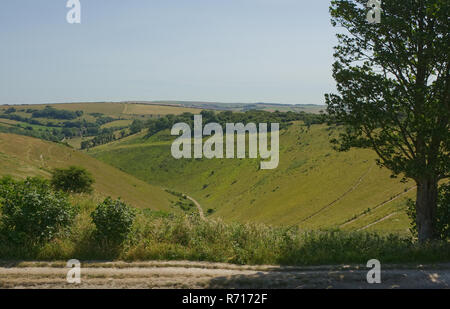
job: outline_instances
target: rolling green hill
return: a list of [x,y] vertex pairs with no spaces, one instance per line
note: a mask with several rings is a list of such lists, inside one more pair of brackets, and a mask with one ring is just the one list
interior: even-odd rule
[[0,133],[0,176],[10,175],[16,178],[24,178],[28,176],[37,176],[50,177],[50,172],[52,168],[56,168],[67,167],[71,165],[82,166],[92,173],[96,181],[94,188],[97,194],[104,197],[111,196],[115,198],[120,197],[125,201],[137,207],[158,210],[172,211],[170,200],[174,198],[158,186],[151,185],[78,151],[72,149],[63,145],[21,135],[8,134]]
[[149,183],[163,185],[174,190],[188,194],[200,202],[204,211],[211,213],[213,217],[223,217],[226,221],[235,220],[242,222],[260,222],[272,224],[297,225],[304,229],[331,228],[403,233],[408,233],[409,222],[405,212],[405,198],[414,196],[415,188],[412,182],[403,184],[397,179],[390,179],[390,172],[375,165],[375,154],[367,150],[355,150],[344,153],[335,152],[331,147],[329,140],[334,131],[325,125],[314,125],[308,130],[306,126],[297,123],[280,133],[280,166],[274,170],[259,170],[259,159],[186,159],[176,160],[171,156],[170,147],[172,139],[166,131],[147,139],[143,133],[91,149],[89,154],[103,161],[119,168]]

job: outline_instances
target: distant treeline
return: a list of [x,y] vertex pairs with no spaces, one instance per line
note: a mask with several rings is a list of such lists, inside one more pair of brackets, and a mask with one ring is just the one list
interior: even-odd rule
[[[322,114],[311,114],[303,112],[298,113],[289,111],[287,112],[280,112],[278,111],[272,112],[257,110],[251,110],[244,112],[239,112],[223,111],[218,113],[204,109],[201,113],[203,119],[203,123],[218,123],[224,127],[226,123],[241,123],[245,124],[250,123],[280,123],[280,129],[285,128],[292,124],[293,121],[303,121],[308,127],[313,124],[321,124],[326,122],[326,115]],[[193,128],[194,114],[190,113],[184,113],[180,115],[167,115],[158,119],[150,119],[143,123],[142,121],[140,127],[149,129],[149,136],[153,135],[163,130],[171,128],[175,123],[183,122],[188,124]],[[139,127],[137,123],[135,127]]]
[[42,122],[38,120],[21,116],[16,114],[6,113],[5,111],[5,114],[0,114],[0,118],[13,120],[21,122],[29,123],[29,124],[45,126],[52,127],[58,127],[58,125],[51,122],[45,123]]
[[[32,117],[35,118],[46,118],[59,119],[72,120],[77,118],[83,115],[83,111],[72,111],[55,109],[55,108],[48,106],[44,108],[45,109],[32,111]],[[28,112],[32,110],[27,110]]]

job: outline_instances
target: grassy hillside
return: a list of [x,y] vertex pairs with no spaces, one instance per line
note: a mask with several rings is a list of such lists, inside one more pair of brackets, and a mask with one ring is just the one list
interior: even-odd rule
[[287,130],[280,133],[280,166],[274,170],[259,170],[259,160],[218,159],[174,160],[170,153],[171,138],[166,131],[147,139],[143,133],[89,150],[90,154],[143,180],[153,184],[161,184],[177,191],[187,193],[200,202],[205,212],[211,211],[214,217],[221,217],[228,220],[260,222],[272,224],[297,225],[305,229],[337,227],[341,229],[407,233],[409,224],[405,211],[405,198],[414,196],[414,183],[401,184],[398,179],[391,179],[389,171],[380,168],[375,165],[375,154],[367,150],[356,150],[345,153],[337,153],[330,147],[329,140],[334,131],[324,125],[313,125],[309,130],[298,122]]
[[29,137],[18,135],[0,133],[0,176],[5,175],[10,175],[17,178],[24,178],[28,176],[37,176],[50,177],[50,172],[52,168],[56,168],[67,167],[71,165],[82,166],[92,173],[96,181],[94,186],[96,193],[102,196],[111,196],[115,198],[120,197],[127,202],[137,207],[144,208],[149,208],[157,210],[171,210],[171,204],[170,200],[174,198],[159,187],[151,185],[78,151],[72,149],[66,146]]

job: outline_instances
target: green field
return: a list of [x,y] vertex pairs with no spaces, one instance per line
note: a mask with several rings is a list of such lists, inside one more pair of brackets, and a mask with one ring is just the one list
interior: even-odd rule
[[105,162],[121,169],[151,184],[160,184],[177,191],[186,193],[199,201],[205,211],[211,209],[214,217],[220,217],[227,221],[256,222],[278,225],[295,225],[304,229],[335,228],[408,234],[409,221],[405,212],[406,198],[413,197],[415,192],[413,183],[402,184],[398,179],[390,179],[390,172],[375,165],[375,154],[367,150],[355,150],[344,153],[338,153],[332,149],[329,140],[335,132],[325,125],[313,125],[309,130],[299,122],[280,133],[280,166],[274,170],[259,170],[259,159],[188,159],[176,160],[172,158],[170,152],[171,138],[166,130],[150,138],[146,138],[144,133],[91,149],[89,154]]

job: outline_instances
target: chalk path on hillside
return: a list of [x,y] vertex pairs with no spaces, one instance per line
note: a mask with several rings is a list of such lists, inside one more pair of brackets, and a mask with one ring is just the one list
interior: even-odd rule
[[[199,202],[192,197],[184,193],[182,193],[182,196],[186,197],[188,199],[193,202],[197,209],[200,217],[202,220],[206,220],[203,210]],[[164,187],[160,187],[164,190],[167,191],[168,189]]]
[[394,212],[390,214],[367,225],[363,227],[358,229],[357,231],[361,231],[367,229],[372,226],[376,224],[380,223],[398,214],[398,212]]
[[345,192],[336,199],[330,203],[326,205],[300,221],[299,224],[304,222],[314,217],[319,214],[328,209],[338,202],[342,200],[342,199],[353,191],[361,184],[364,179],[371,171],[374,167],[374,165],[368,169],[368,171],[363,174],[352,187]]
[[203,220],[205,220],[205,218],[203,210],[200,204],[193,198],[185,194],[186,198],[193,202],[196,206],[198,210],[200,217]]
[[[409,188],[405,191],[396,195],[388,200],[381,203],[377,205],[373,208],[370,210],[372,211],[376,210],[381,207],[394,201],[410,192],[412,190],[418,188],[415,186]],[[362,214],[355,217],[355,218],[340,225],[340,228],[345,227],[345,226],[354,222],[367,215],[369,213],[364,213]],[[383,221],[385,220],[379,220],[375,222],[373,223],[375,224]],[[366,226],[361,229],[364,229],[368,227],[370,227],[368,226]],[[370,226],[372,225],[374,225],[371,222]],[[382,219],[387,219],[386,217]]]

